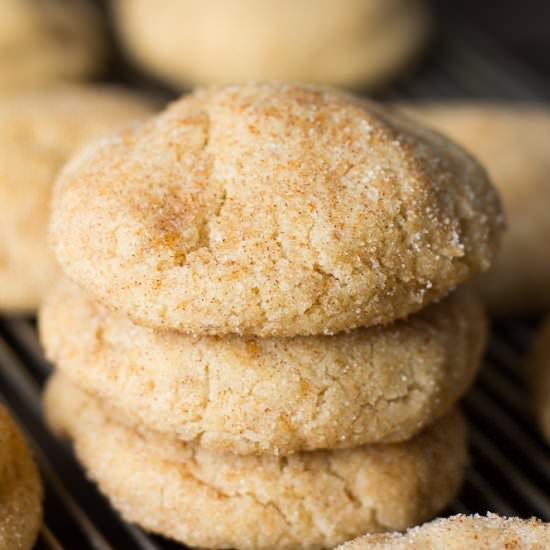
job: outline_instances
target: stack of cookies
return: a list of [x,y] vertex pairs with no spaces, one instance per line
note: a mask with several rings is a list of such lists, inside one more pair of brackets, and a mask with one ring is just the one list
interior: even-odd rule
[[468,154],[448,140],[372,104],[338,92],[287,84],[252,84],[202,90],[180,100],[153,119],[86,148],[66,166],[54,190],[50,236],[54,251],[69,280],[60,282],[42,308],[40,324],[45,350],[59,369],[50,382],[44,402],[51,426],[70,437],[88,472],[124,517],[146,528],[192,546],[214,548],[330,548],[363,532],[402,529],[430,518],[447,505],[459,489],[467,453],[462,419],[453,407],[474,376],[485,341],[485,318],[478,300],[466,289],[452,290],[491,264],[500,239],[502,220],[498,198],[483,169]]

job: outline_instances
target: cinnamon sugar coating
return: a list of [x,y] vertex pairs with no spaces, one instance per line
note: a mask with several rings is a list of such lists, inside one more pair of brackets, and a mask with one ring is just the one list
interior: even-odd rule
[[498,197],[482,168],[465,151],[439,135],[402,119],[379,106],[339,92],[299,85],[266,83],[200,90],[182,99],[146,124],[90,146],[68,165],[56,183],[50,232],[53,249],[65,272],[98,299],[142,324],[194,334],[238,334],[264,336],[328,334],[361,326],[384,324],[416,312],[489,266],[497,250],[503,223]]
[[347,448],[367,443],[405,441],[448,411],[469,386],[479,366],[487,332],[486,320],[478,299],[466,290],[454,293],[442,303],[430,306],[407,320],[385,327],[373,327],[330,336],[284,338],[196,337],[137,326],[127,319],[110,312],[65,281],[56,286],[44,303],[40,316],[41,339],[49,359],[69,378],[82,389],[98,398],[112,414],[129,423],[158,431],[215,451],[243,454],[287,454],[322,448]]
[[288,550],[299,548],[310,550],[329,548],[367,531],[381,531],[404,528],[426,520],[443,509],[454,497],[462,480],[466,456],[464,426],[461,416],[455,411],[411,440],[400,444],[364,446],[349,450],[300,453],[288,457],[242,456],[212,452],[145,431],[136,432],[112,421],[95,401],[87,397],[58,374],[50,381],[45,397],[46,414],[52,427],[72,438],[77,455],[92,478],[126,520],[136,522],[147,530],[172,538],[191,547]]
[[487,516],[474,515],[472,516],[458,515],[445,519],[438,519],[422,526],[410,529],[404,534],[395,533],[367,535],[356,540],[340,546],[337,550],[545,550],[550,548],[550,525],[534,518],[528,520],[517,518],[504,518],[490,512]]

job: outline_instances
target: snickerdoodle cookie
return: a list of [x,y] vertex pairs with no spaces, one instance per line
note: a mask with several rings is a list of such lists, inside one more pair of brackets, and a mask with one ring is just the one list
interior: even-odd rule
[[501,195],[508,222],[509,229],[503,241],[503,247],[494,264],[493,268],[480,279],[481,289],[491,309],[495,314],[510,315],[532,312],[550,308],[550,248],[547,243],[550,233],[550,156],[547,149],[550,138],[550,107],[542,105],[493,103],[455,104],[442,103],[411,106],[410,112],[420,120],[445,133],[474,154],[486,167]]
[[527,374],[533,394],[534,408],[539,422],[540,428],[546,440],[550,443],[550,318],[548,318],[535,337],[528,355],[526,365]]
[[146,123],[88,147],[68,165],[57,182],[52,208],[51,239],[57,258],[68,275],[103,302],[145,325],[197,334],[236,333],[263,336],[289,336],[327,333],[390,322],[421,309],[490,265],[498,247],[502,225],[499,199],[481,166],[463,150],[436,133],[398,117],[374,103],[334,91],[298,85],[266,83],[200,90],[172,104],[167,110]]
[[96,396],[117,415],[139,425],[190,441],[212,450],[245,454],[253,453],[286,454],[313,449],[351,447],[367,443],[403,441],[447,412],[468,387],[477,369],[486,338],[485,317],[478,300],[466,291],[458,291],[439,304],[430,306],[407,320],[389,326],[355,330],[333,336],[278,338],[195,337],[137,326],[93,302],[74,286],[64,280],[47,296],[40,318],[42,340],[49,358],[82,389]]
[[332,548],[337,544],[370,530],[402,529],[428,519],[446,506],[455,495],[460,485],[466,458],[464,426],[460,416],[454,411],[408,442],[390,445],[364,446],[349,450],[323,451],[296,454],[289,457],[242,456],[212,452],[148,432],[135,432],[112,421],[95,401],[84,395],[59,374],[50,381],[45,398],[46,413],[52,426],[72,439],[79,458],[105,494],[126,519],[137,523],[146,529],[169,537],[194,547],[253,549],[309,549]]
[[2,0],[0,22],[0,92],[34,88],[56,81],[75,80],[92,76],[100,70],[104,62],[105,54],[105,42],[98,14],[91,3],[84,0]]
[[33,546],[38,534],[41,525],[42,515],[42,487],[37,469],[32,459],[31,454],[18,428],[5,408],[0,404],[0,550],[30,550]]
[[119,125],[150,114],[153,108],[147,101],[130,93],[111,88],[63,87],[39,92],[0,98],[0,311],[33,311],[59,272],[47,244],[47,225],[51,188],[60,169],[74,151],[89,139],[97,138]]
[[547,550],[550,546],[550,525],[537,519],[503,518],[490,513],[485,517],[477,515],[471,516],[458,515],[445,519],[438,519],[422,526],[410,529],[405,533],[369,534],[339,547],[338,550],[507,550]]
[[421,0],[266,0],[259,2],[255,0],[158,0],[153,3],[148,0],[115,0],[113,7],[121,38],[129,53],[141,66],[176,86],[195,84],[218,84],[242,81],[291,80],[349,86],[368,86],[379,83],[397,72],[415,56],[428,37],[430,26],[430,16],[425,2]]

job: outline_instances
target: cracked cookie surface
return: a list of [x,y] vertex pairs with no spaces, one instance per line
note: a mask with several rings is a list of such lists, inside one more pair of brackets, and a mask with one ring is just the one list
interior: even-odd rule
[[487,516],[475,515],[471,516],[459,515],[444,519],[438,519],[424,525],[410,529],[405,533],[374,534],[365,536],[340,546],[337,550],[505,550],[545,550],[550,547],[550,525],[537,519],[504,518],[490,512]]
[[106,38],[101,28],[100,16],[91,4],[83,0],[72,0],[68,2],[61,0],[2,0],[2,15],[0,19],[0,92],[9,92],[30,89],[62,81],[73,81],[90,77],[101,71],[106,60]]
[[58,267],[47,245],[47,228],[51,190],[58,172],[71,155],[88,140],[99,137],[117,126],[145,116],[153,111],[152,105],[143,98],[114,88],[63,86],[43,91],[0,98],[0,105],[0,225],[0,311],[32,311],[37,307],[47,290],[59,275]]
[[346,448],[368,443],[403,441],[447,412],[469,386],[477,370],[486,340],[487,329],[485,315],[478,299],[469,290],[461,290],[404,321],[385,327],[373,327],[330,336],[285,338],[195,337],[138,326],[101,306],[70,282],[62,281],[49,293],[40,314],[41,339],[50,360],[82,389],[100,399],[111,412],[126,423],[156,430],[213,450],[243,454],[259,453],[287,455],[294,452],[322,448]]
[[123,516],[148,530],[159,533],[194,547],[258,549],[314,549],[329,548],[369,530],[402,529],[428,519],[444,508],[455,495],[460,485],[466,460],[466,447],[463,420],[457,412],[453,412],[411,440],[400,444],[364,446],[349,450],[323,451],[296,454],[289,457],[242,456],[212,452],[150,432],[130,430],[112,421],[96,402],[70,384],[62,375],[56,373],[49,383],[45,397],[46,414],[51,425],[72,439],[78,456],[92,477]]
[[89,147],[65,168],[55,187],[50,234],[55,253],[65,272],[104,303],[142,324],[194,334],[238,334],[264,336],[290,336],[329,333],[389,322],[417,311],[490,265],[500,240],[502,221],[498,197],[482,168],[465,152],[436,133],[414,125],[375,104],[338,92],[306,86],[266,83],[201,90],[178,101],[148,123]]
[[494,266],[480,278],[479,287],[491,311],[496,314],[509,316],[533,313],[550,309],[550,249],[547,244],[550,233],[550,216],[547,211],[550,200],[550,157],[547,144],[550,140],[550,109],[548,105],[532,103],[458,103],[411,104],[406,111],[412,116],[449,136],[471,152],[484,164],[501,196],[508,223],[508,229],[502,241],[502,249],[495,260]]
[[4,407],[0,404],[0,550],[30,550],[33,546],[36,539],[41,525],[42,515],[42,485],[35,465],[32,459],[30,451],[18,428]]

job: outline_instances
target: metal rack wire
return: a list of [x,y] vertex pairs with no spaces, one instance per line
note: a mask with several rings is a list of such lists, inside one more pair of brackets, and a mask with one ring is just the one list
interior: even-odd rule
[[[468,470],[463,491],[447,513],[492,511],[507,515],[536,516],[550,521],[550,452],[541,439],[532,418],[521,371],[521,360],[529,341],[534,322],[516,322],[495,326],[483,369],[474,388],[463,404],[469,421],[472,463]],[[42,356],[33,320],[0,318],[0,401],[6,402],[23,428],[33,448],[44,478],[46,489],[45,525],[37,545],[37,549],[81,549],[167,550],[182,547],[146,534],[139,529],[120,520],[94,486],[88,482],[68,447],[54,438],[47,430],[41,418],[40,391],[51,369]],[[445,38],[419,74],[387,91],[381,98],[498,98],[512,100],[550,99],[550,87],[486,40],[461,30]]]

